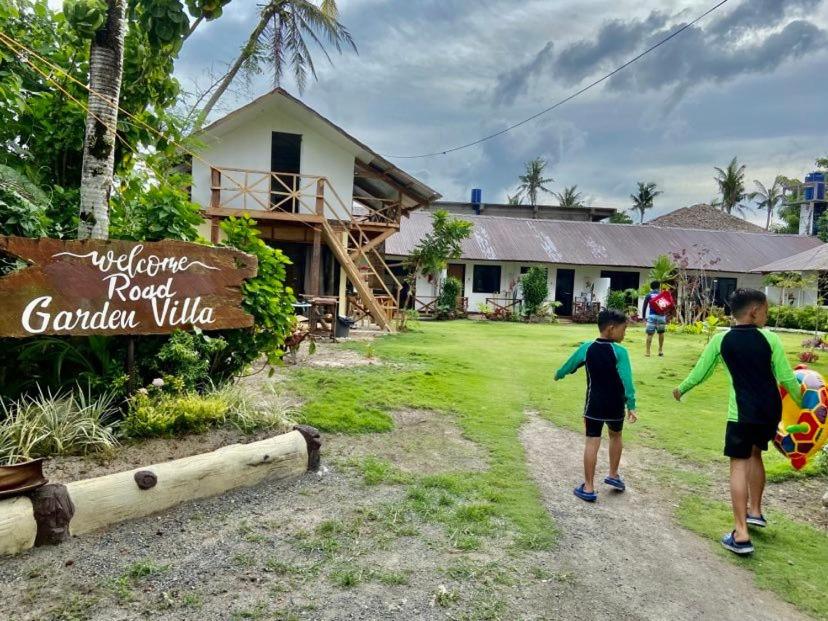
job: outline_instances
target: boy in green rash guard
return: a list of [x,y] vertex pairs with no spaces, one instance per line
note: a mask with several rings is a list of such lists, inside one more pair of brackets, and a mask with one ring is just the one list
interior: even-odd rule
[[637,420],[636,411],[635,393],[628,351],[619,344],[623,341],[627,326],[627,316],[616,310],[608,309],[600,312],[598,318],[599,338],[581,345],[555,374],[555,382],[563,379],[566,375],[574,373],[581,367],[585,367],[587,378],[587,386],[584,416],[586,439],[584,454],[585,481],[573,491],[576,496],[587,502],[594,502],[598,499],[594,487],[594,476],[604,423],[609,429],[609,473],[603,482],[622,493],[625,489],[625,484],[618,471],[622,450],[622,431],[626,408],[629,421],[633,423]]
[[721,539],[722,546],[737,554],[751,554],[754,550],[748,531],[748,525],[765,527],[767,522],[762,514],[761,505],[765,482],[765,473],[762,455],[773,438],[781,418],[782,403],[778,384],[782,384],[796,402],[800,401],[801,387],[786,359],[779,336],[765,328],[769,307],[765,293],[752,289],[736,289],[729,300],[734,323],[730,330],[718,333],[711,339],[691,373],[672,393],[676,400],[710,377],[719,362],[723,362],[730,381],[730,391],[725,439],[724,455],[730,457],[730,487],[735,529]]

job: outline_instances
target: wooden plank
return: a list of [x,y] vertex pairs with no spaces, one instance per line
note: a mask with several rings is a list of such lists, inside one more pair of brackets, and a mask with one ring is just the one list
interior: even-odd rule
[[211,168],[211,208],[218,208],[221,204],[221,171],[215,168]]
[[324,218],[314,214],[301,214],[273,211],[249,210],[230,208],[221,208],[217,209],[208,209],[203,213],[207,216],[218,216],[227,217],[232,216],[239,217],[245,214],[256,220],[280,220],[288,222],[297,222],[320,223]]
[[12,555],[33,547],[37,533],[37,524],[34,517],[32,502],[26,495],[0,500],[0,555]]
[[318,296],[320,293],[321,255],[321,238],[322,234],[319,227],[315,227],[313,233],[313,240],[308,291],[310,295]]
[[194,327],[210,331],[253,326],[253,317],[242,309],[242,283],[257,273],[257,258],[230,248],[217,248],[182,241],[138,242],[119,240],[79,240],[37,239],[0,236],[0,250],[25,261],[28,266],[0,278],[0,336],[67,335],[165,334]]
[[356,260],[361,254],[366,256],[368,252],[381,244],[393,234],[397,232],[396,229],[389,229],[380,233],[380,234],[350,253],[351,260]]

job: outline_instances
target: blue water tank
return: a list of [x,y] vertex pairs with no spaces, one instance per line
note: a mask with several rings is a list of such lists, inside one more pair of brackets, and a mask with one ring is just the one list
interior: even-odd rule
[[479,215],[481,210],[482,198],[482,189],[476,188],[471,190],[471,203],[475,213]]

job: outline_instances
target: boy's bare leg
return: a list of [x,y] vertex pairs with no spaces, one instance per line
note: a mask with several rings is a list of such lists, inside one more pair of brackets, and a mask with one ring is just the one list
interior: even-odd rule
[[649,357],[651,354],[651,347],[653,338],[653,334],[648,333],[646,336],[646,346],[645,355]]
[[601,439],[600,437],[587,437],[584,452],[584,471],[585,475],[584,482],[584,491],[589,492],[594,492],[594,479],[598,455]]
[[738,542],[745,542],[749,540],[749,537],[746,520],[748,499],[748,481],[750,473],[751,463],[751,459],[744,459],[730,458],[731,469],[730,474],[730,486],[732,507],[735,523],[735,540]]
[[613,478],[619,478],[619,466],[623,447],[622,432],[615,432],[609,429],[609,476]]
[[666,333],[662,332],[658,334],[659,348],[659,354],[663,353],[663,350],[665,338],[665,334]]
[[750,459],[749,482],[749,514],[755,516],[760,516],[762,513],[761,506],[763,494],[765,486],[765,470],[761,452],[757,447],[753,447],[753,451]]

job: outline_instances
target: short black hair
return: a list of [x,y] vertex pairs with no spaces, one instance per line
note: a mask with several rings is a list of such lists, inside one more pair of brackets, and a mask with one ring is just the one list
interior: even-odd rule
[[660,289],[661,284],[660,281],[654,280],[655,281],[651,281],[650,285],[652,290],[656,290]]
[[597,320],[597,324],[600,331],[612,325],[619,325],[627,323],[628,319],[626,314],[616,309],[609,308],[600,311]]
[[766,295],[759,290],[746,288],[738,288],[730,296],[728,302],[731,310],[731,314],[735,316],[741,315],[753,305],[760,305],[766,303],[767,299]]

